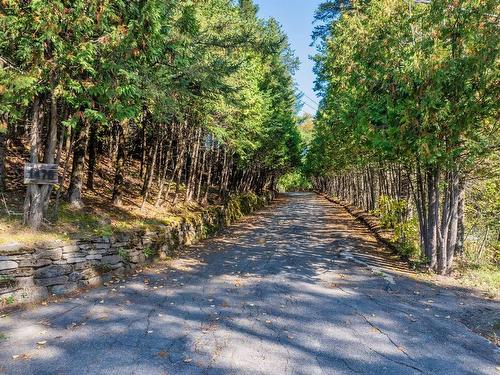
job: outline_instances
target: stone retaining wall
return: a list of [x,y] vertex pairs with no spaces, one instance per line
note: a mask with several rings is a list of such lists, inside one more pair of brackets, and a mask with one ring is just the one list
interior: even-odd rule
[[271,193],[259,196],[249,194],[231,198],[225,206],[211,207],[200,213],[181,219],[178,223],[147,230],[138,230],[133,232],[117,234],[109,237],[99,237],[83,240],[45,242],[28,247],[18,244],[0,245],[0,305],[25,303],[43,300],[49,296],[65,294],[80,288],[96,286],[111,279],[113,275],[122,275],[146,263],[174,255],[186,245],[194,243],[215,233],[243,216],[270,203],[275,196]]

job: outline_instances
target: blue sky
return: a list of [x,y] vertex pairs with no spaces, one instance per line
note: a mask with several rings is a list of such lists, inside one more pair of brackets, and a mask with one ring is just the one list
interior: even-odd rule
[[316,108],[319,101],[313,90],[314,76],[312,69],[313,65],[309,58],[315,52],[314,48],[310,47],[311,39],[313,17],[316,9],[322,0],[253,0],[260,7],[259,15],[264,18],[273,17],[280,23],[288,36],[292,48],[301,62],[300,70],[297,73],[295,77],[299,90],[314,100],[312,101],[305,96],[303,100],[307,105],[303,105],[303,111],[314,114]]

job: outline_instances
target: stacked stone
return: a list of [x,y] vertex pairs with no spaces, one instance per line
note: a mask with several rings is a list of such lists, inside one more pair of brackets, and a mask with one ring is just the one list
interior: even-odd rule
[[228,223],[240,216],[265,205],[272,200],[273,195],[267,195],[255,201],[247,200],[243,197],[236,198],[236,207],[247,207],[252,202],[250,210],[246,209],[236,212],[221,206],[204,211],[196,218],[184,218],[180,223],[169,226],[162,225],[153,230],[143,230],[118,234],[108,237],[100,237],[71,241],[51,241],[28,246],[15,243],[0,246],[0,305],[6,301],[20,303],[39,301],[51,295],[67,294],[79,288],[96,286],[111,279],[115,275],[122,275],[145,263],[175,255],[185,246],[196,242],[221,229]]

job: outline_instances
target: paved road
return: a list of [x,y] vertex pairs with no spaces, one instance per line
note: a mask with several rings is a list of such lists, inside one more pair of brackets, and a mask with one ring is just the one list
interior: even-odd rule
[[475,334],[460,322],[475,302],[468,298],[465,303],[454,292],[413,280],[398,263],[388,258],[365,229],[354,221],[341,208],[311,194],[293,194],[281,198],[274,206],[226,231],[223,236],[194,247],[181,259],[157,266],[105,287],[92,290],[77,297],[56,302],[28,311],[14,313],[0,319],[0,331],[8,337],[0,341],[0,373],[14,374],[340,374],[498,374],[499,354],[492,344]]

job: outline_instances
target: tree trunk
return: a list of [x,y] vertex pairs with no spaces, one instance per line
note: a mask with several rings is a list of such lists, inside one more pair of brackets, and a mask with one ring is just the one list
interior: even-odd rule
[[450,210],[451,208],[449,223],[448,234],[446,246],[447,258],[447,263],[445,269],[445,273],[449,273],[452,269],[454,256],[458,240],[459,214],[459,205],[461,189],[458,173],[454,171],[451,176],[451,195]]
[[457,215],[458,213],[457,236],[457,241],[455,249],[455,256],[462,256],[464,251],[464,247],[465,227],[464,223],[465,209],[465,184],[462,178],[459,183],[459,195],[458,210]]
[[147,149],[146,145],[147,147],[146,139],[147,141],[146,132],[146,122],[145,120],[142,127],[141,136],[141,156],[140,173],[140,177],[143,178],[144,176],[144,166],[146,158],[147,153],[146,149]]
[[[176,204],[179,192],[182,175],[185,163],[185,153],[187,140],[189,137],[190,133],[187,122],[185,122],[184,126],[179,130],[178,143],[177,157],[175,170],[170,184],[169,185],[166,194],[167,199],[170,192],[171,186],[173,181],[175,180],[175,191],[174,196],[172,201],[172,205]],[[185,134],[183,130],[184,130],[185,128]]]
[[202,200],[202,205],[206,205],[208,202],[210,186],[211,186],[212,182],[213,169],[218,165],[220,156],[220,147],[217,152],[217,156],[215,158],[215,163],[214,160],[215,142],[212,141],[209,157],[208,166],[207,177],[206,186]]
[[[168,168],[169,168],[172,151],[173,139],[173,137],[171,137],[169,142],[162,173],[160,177],[160,180],[158,192],[155,202],[155,207],[159,207],[163,194],[166,181],[168,173]],[[167,195],[167,199],[168,201],[168,197]]]
[[[73,142],[72,137],[74,134],[74,132],[71,132],[71,127],[65,128],[63,126],[62,133],[63,135],[67,130],[65,146],[64,144],[66,158],[64,164],[62,177],[59,178],[59,188],[56,195],[55,211],[58,212],[59,208],[59,204],[61,195],[64,189],[67,173],[68,173],[71,156],[70,156],[73,151]],[[62,141],[61,143],[61,154],[62,156]],[[57,157],[60,159],[61,155]],[[58,162],[59,165],[59,160]]]
[[439,214],[439,171],[437,167],[435,167],[428,172],[428,206],[427,213],[428,213],[427,240],[428,249],[426,251],[426,255],[430,262],[431,269],[435,269],[437,264],[437,246],[438,236]]
[[0,191],[4,190],[6,185],[5,178],[5,160],[6,156],[7,134],[7,115],[0,115]]
[[112,203],[116,206],[120,206],[124,203],[122,202],[123,194],[124,170],[126,159],[126,144],[127,138],[128,124],[123,124],[117,129],[118,133],[118,143],[116,159],[115,166],[115,174],[112,197]]
[[191,164],[189,170],[189,175],[187,181],[186,193],[185,200],[188,201],[192,201],[194,193],[194,184],[198,169],[199,151],[200,150],[201,128],[196,131],[195,136],[195,140],[193,146],[192,157]]
[[[55,94],[55,83],[53,82],[50,100],[51,104],[50,109],[51,114],[50,117],[49,129],[48,132],[43,162],[49,164],[54,164],[56,157],[57,140],[58,122],[58,114],[57,97]],[[41,188],[43,210],[45,214],[48,210],[48,206],[53,187],[52,185],[43,185]]]
[[451,190],[449,172],[445,177],[445,181],[448,185],[445,190],[444,195],[442,206],[441,221],[439,226],[438,224],[438,245],[437,249],[438,267],[438,273],[444,275],[447,271],[447,248],[448,234],[449,224],[451,217],[451,205],[452,195]]
[[154,147],[150,162],[147,165],[146,169],[145,180],[143,184],[142,191],[141,191],[143,198],[141,209],[143,209],[147,201],[150,189],[153,181],[154,173],[158,152],[160,145],[160,139],[156,137],[155,143],[155,147]]
[[201,165],[197,184],[196,199],[199,203],[201,201],[201,197],[203,181],[205,173],[206,167],[210,168],[210,167],[207,162],[207,155],[209,155],[211,148],[209,148],[203,147]]
[[90,125],[89,133],[88,150],[88,162],[87,177],[86,186],[88,190],[94,190],[94,177],[97,158],[97,124],[94,123]]
[[79,208],[83,206],[82,197],[82,188],[83,182],[84,164],[87,146],[89,126],[82,121],[80,130],[75,136],[73,156],[73,162],[69,188],[68,191],[68,200],[71,205]]
[[[43,217],[43,200],[42,196],[41,185],[33,184],[28,184],[24,205],[24,224],[35,230],[38,230],[42,223]],[[34,100],[30,134],[30,163],[38,163],[38,151],[40,139],[41,108],[40,103],[40,98],[37,96]]]

